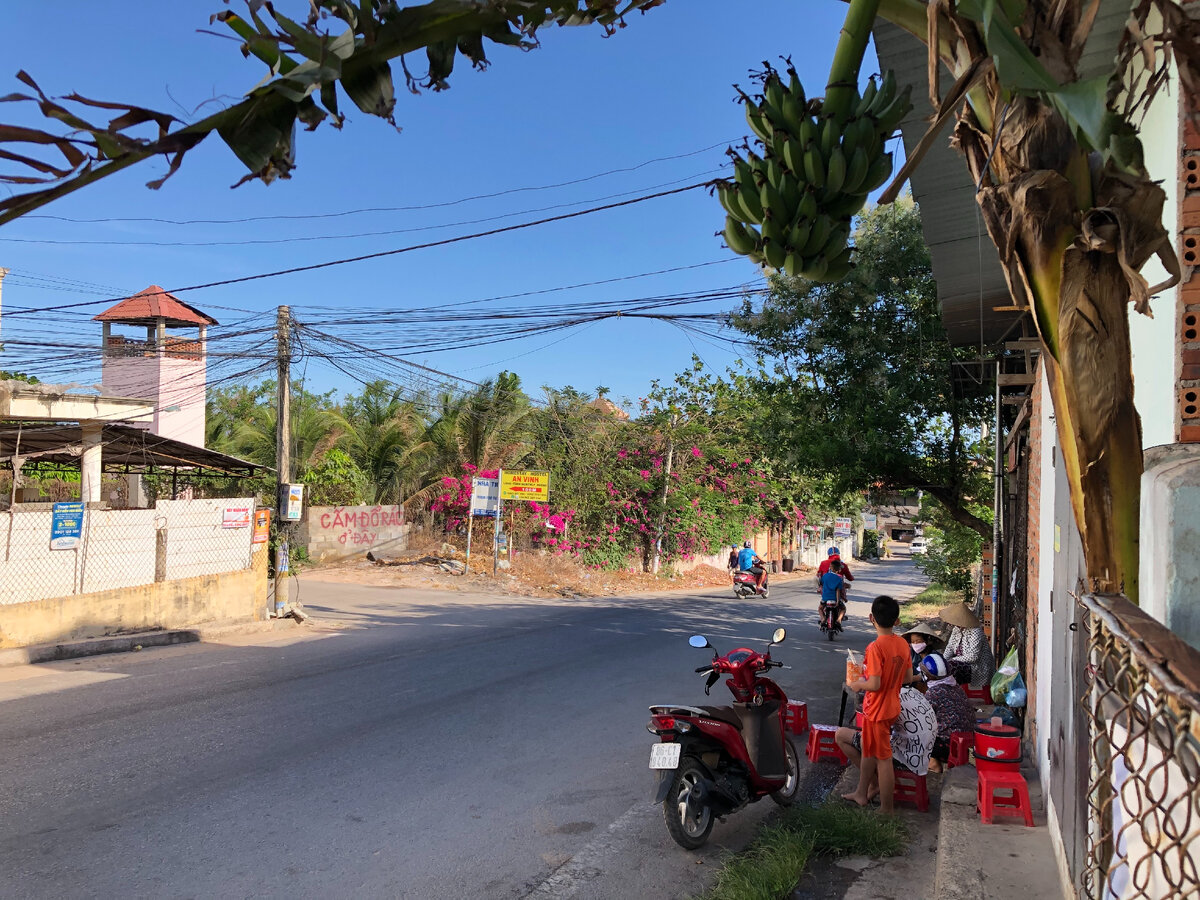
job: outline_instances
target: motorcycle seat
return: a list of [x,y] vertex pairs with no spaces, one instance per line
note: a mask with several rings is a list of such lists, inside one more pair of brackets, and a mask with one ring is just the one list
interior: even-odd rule
[[699,708],[703,710],[707,716],[721,722],[732,725],[740,731],[743,727],[742,722],[737,712],[730,706],[704,706]]

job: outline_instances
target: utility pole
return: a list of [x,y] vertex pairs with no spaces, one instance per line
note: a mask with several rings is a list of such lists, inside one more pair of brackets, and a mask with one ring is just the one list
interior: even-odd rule
[[662,542],[665,531],[667,511],[667,502],[673,458],[674,438],[674,430],[677,420],[677,414],[672,414],[670,421],[670,430],[668,436],[668,450],[664,470],[664,480],[662,500],[662,508],[652,567],[652,573],[657,575],[660,569]]
[[276,432],[277,498],[277,543],[274,588],[274,613],[277,618],[283,616],[288,602],[286,578],[289,571],[289,542],[291,527],[285,516],[288,486],[292,479],[290,410],[291,406],[290,383],[290,308],[282,305],[277,308],[277,425]]

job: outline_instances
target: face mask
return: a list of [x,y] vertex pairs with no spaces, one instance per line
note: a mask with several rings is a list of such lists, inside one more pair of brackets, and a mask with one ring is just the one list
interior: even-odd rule
[[920,642],[914,643],[911,646],[914,651],[918,653],[922,653],[926,646],[926,642]]

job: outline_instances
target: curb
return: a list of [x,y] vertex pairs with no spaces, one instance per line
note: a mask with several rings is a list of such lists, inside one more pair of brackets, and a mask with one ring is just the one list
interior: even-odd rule
[[934,895],[941,900],[975,900],[988,896],[985,874],[967,860],[956,855],[955,850],[961,836],[970,834],[977,826],[976,797],[977,775],[973,765],[955,766],[944,773],[939,824],[939,833],[934,886]]
[[139,650],[148,647],[157,647],[188,643],[213,641],[229,635],[281,630],[295,627],[299,624],[291,618],[167,630],[151,631],[66,642],[0,650],[0,667],[33,664]]

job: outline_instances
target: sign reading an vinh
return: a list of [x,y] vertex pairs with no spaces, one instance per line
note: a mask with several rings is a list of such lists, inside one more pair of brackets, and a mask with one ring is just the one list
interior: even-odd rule
[[549,473],[545,471],[518,471],[500,470],[500,498],[506,500],[538,501],[545,502],[549,500]]

